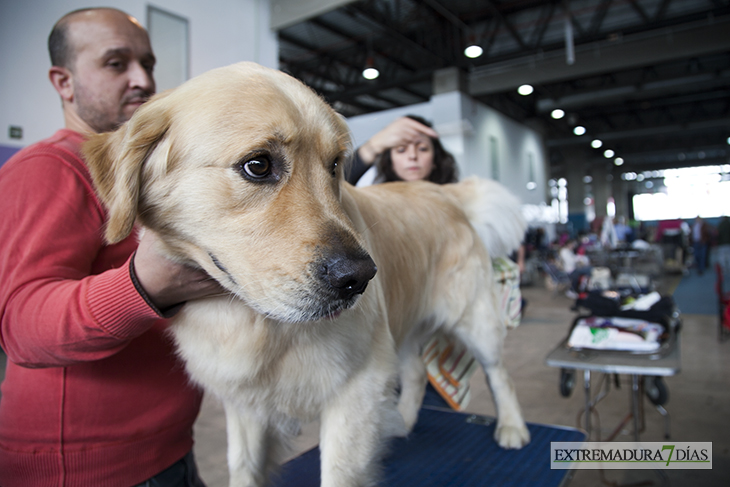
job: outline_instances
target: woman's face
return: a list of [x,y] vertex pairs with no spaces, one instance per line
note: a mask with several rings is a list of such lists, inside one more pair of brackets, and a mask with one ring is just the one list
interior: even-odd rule
[[427,179],[431,173],[434,167],[433,161],[434,157],[434,151],[433,144],[430,138],[425,135],[421,135],[413,142],[406,145],[396,147],[391,149],[391,157],[394,173],[401,179],[405,181],[414,181]]

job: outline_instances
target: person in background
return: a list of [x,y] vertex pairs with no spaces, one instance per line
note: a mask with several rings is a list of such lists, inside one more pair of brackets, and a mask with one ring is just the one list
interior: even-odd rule
[[633,240],[633,231],[631,227],[626,223],[626,219],[624,216],[620,216],[617,221],[614,227],[618,243],[620,244],[631,243]]
[[[427,180],[440,184],[455,182],[458,178],[454,157],[443,148],[437,134],[426,120],[418,116],[410,115],[398,118],[378,132],[355,151],[354,158],[346,179],[352,184],[370,184],[375,182]],[[371,177],[362,178],[368,171],[377,173]]]
[[559,259],[562,269],[571,278],[571,288],[565,294],[572,299],[576,299],[582,287],[581,284],[584,279],[592,274],[592,270],[588,257],[584,255],[575,252],[578,243],[575,239],[571,238],[564,243],[560,249],[559,254]]
[[613,221],[613,218],[606,216],[603,220],[601,228],[600,237],[600,242],[602,247],[607,249],[611,249],[615,248],[618,244],[618,239],[617,235]]
[[[372,180],[377,183],[426,180],[440,185],[458,181],[458,170],[454,156],[445,150],[430,123],[420,116],[409,115],[397,119],[377,133],[356,151],[353,166],[347,178],[351,184],[363,185],[359,178],[372,166],[376,172]],[[463,344],[441,333],[437,333],[424,345],[423,358],[427,370],[429,381],[452,408],[462,410],[470,400],[469,380],[479,365]],[[503,318],[508,327],[516,327],[520,321],[522,309],[526,303],[522,300],[519,286],[520,272],[524,267],[524,245],[515,250],[519,265],[505,256],[492,257],[495,282],[501,296]]]
[[717,259],[723,269],[724,275],[728,275],[730,272],[730,218],[727,216],[722,216],[717,228]]
[[703,274],[706,267],[707,259],[707,252],[711,236],[709,227],[701,217],[697,216],[691,228],[691,238],[694,255],[694,261],[699,275]]
[[0,401],[0,485],[17,487],[45,485],[166,486],[202,486],[192,454],[192,432],[203,394],[191,384],[167,334],[168,319],[188,300],[222,292],[218,284],[202,271],[174,263],[157,253],[157,239],[149,232],[108,246],[103,239],[106,211],[95,194],[91,177],[79,151],[88,134],[113,130],[126,121],[156,91],[153,75],[155,60],[146,30],[128,14],[108,7],[73,11],[57,21],[48,39],[51,64],[49,79],[61,98],[65,127],[49,138],[17,152],[0,170],[0,234],[0,344],[9,358]]

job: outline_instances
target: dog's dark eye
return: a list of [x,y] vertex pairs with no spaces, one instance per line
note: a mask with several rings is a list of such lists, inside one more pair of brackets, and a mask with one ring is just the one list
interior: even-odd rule
[[254,179],[261,179],[271,175],[272,167],[270,160],[266,157],[260,156],[241,163],[240,167],[245,174],[247,176]]
[[334,161],[332,165],[331,173],[333,177],[336,176],[337,170],[338,165],[339,165],[338,161]]

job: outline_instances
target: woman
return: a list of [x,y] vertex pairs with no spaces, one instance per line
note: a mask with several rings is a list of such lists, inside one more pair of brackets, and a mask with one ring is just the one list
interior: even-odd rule
[[[383,152],[377,162],[377,166],[379,177],[383,182],[398,181],[408,181],[425,180],[439,184],[451,183],[458,181],[458,173],[455,160],[452,154],[444,149],[438,137],[433,137],[423,133],[415,135],[409,142],[391,148]],[[414,115],[409,115],[408,118],[430,128],[431,124],[424,119]]]
[[376,134],[356,151],[347,179],[352,184],[358,184],[365,173],[374,166],[377,172],[374,182],[427,180],[439,184],[454,182],[458,181],[458,173],[454,157],[444,149],[436,133],[429,122],[417,115],[409,115],[397,119]]

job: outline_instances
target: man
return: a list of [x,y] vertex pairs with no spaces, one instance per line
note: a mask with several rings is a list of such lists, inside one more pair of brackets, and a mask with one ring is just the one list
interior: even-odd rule
[[722,216],[717,228],[717,260],[720,264],[725,275],[730,274],[730,218],[727,216]]
[[575,239],[571,238],[564,243],[559,252],[559,258],[562,269],[569,277],[571,281],[571,288],[566,291],[566,295],[572,299],[576,299],[579,292],[583,291],[581,283],[584,279],[592,274],[592,269],[588,257],[584,255],[576,253],[576,248],[578,247],[578,243]]
[[200,406],[202,392],[191,386],[165,332],[168,317],[187,300],[219,292],[219,286],[203,272],[173,263],[156,253],[156,239],[147,232],[138,244],[135,235],[115,245],[106,245],[102,238],[106,212],[94,193],[90,176],[79,153],[86,134],[111,130],[124,123],[155,90],[152,73],[155,61],[146,32],[133,17],[115,9],[87,9],[70,13],[58,21],[48,39],[52,65],[48,76],[62,99],[65,127],[50,138],[20,151],[0,169],[0,234],[0,342],[9,359],[0,399],[0,486],[79,485],[134,486],[155,477],[151,485],[201,486],[192,457],[192,428]]
[[630,226],[626,224],[626,219],[623,215],[618,218],[618,223],[616,223],[615,228],[616,236],[619,243],[630,243],[633,239],[633,231]]
[[707,251],[710,238],[710,230],[708,226],[700,216],[697,216],[691,230],[691,236],[695,263],[699,275],[703,275],[707,262]]

